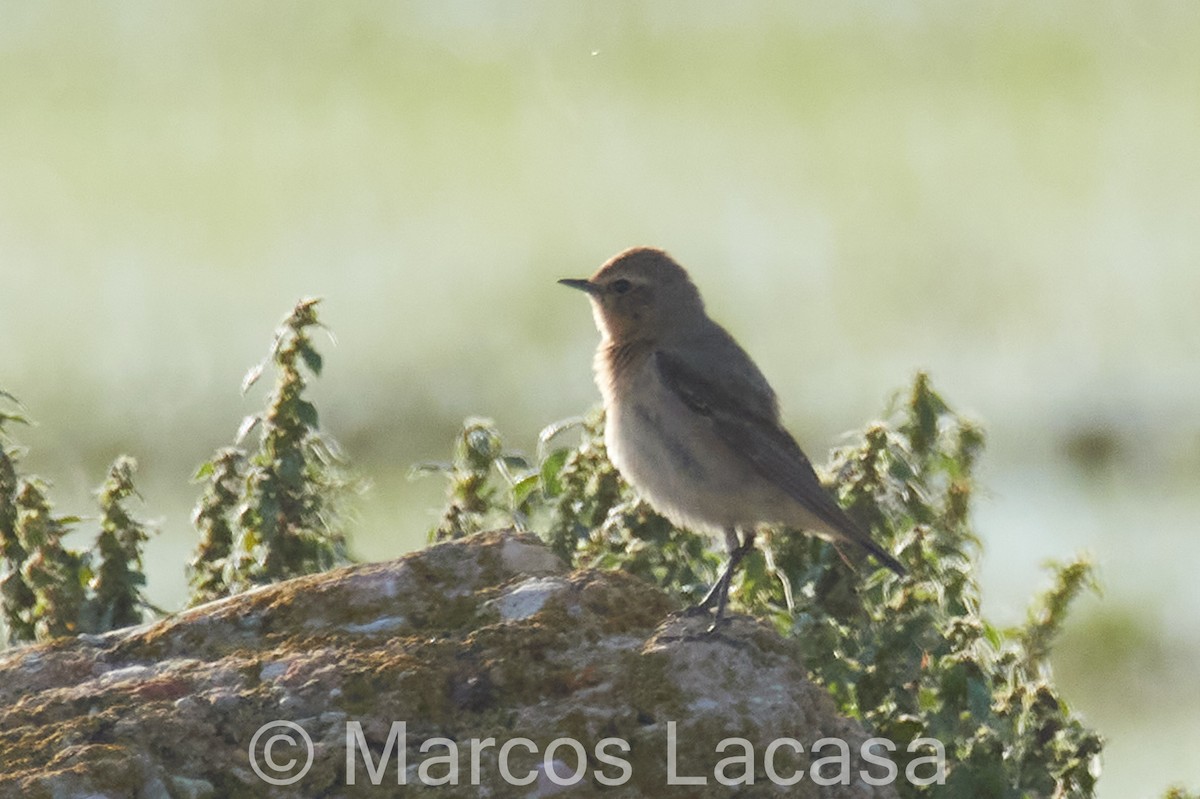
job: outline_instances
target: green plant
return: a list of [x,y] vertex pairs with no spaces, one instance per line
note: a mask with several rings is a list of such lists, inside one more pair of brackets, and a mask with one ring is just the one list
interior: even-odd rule
[[30,590],[28,603],[14,608],[18,623],[9,625],[10,642],[18,643],[76,634],[91,629],[86,622],[87,584],[91,577],[87,555],[66,548],[61,541],[78,519],[72,517],[58,517],[54,515],[45,494],[45,486],[35,478],[23,478],[18,483],[15,495],[15,504],[17,509],[16,534],[26,555],[19,566],[19,573]]
[[[0,412],[0,606],[9,644],[33,639],[35,633],[30,614],[36,602],[36,596],[20,570],[29,556],[18,532],[17,526],[19,510],[16,501],[18,493],[18,477],[16,465],[20,453],[18,448],[10,443],[3,427],[10,422],[29,423],[20,413]],[[6,392],[0,391],[0,400],[18,407],[16,399]]]
[[[143,608],[148,606],[141,592],[146,580],[142,570],[142,547],[147,538],[146,526],[132,517],[123,503],[136,492],[133,483],[136,461],[124,455],[117,458],[97,496],[101,509],[100,530],[91,552],[81,552],[65,547],[63,540],[81,519],[56,515],[47,496],[47,485],[35,476],[21,476],[17,469],[19,449],[5,439],[0,447],[0,592],[8,643],[16,644],[87,632],[101,632],[140,622]],[[0,435],[5,422],[25,420],[16,414],[0,414]],[[0,396],[15,403],[11,396],[0,392]]]
[[[319,377],[324,361],[311,341],[311,328],[321,327],[316,310],[319,299],[302,299],[277,329],[268,358],[250,370],[242,384],[244,393],[259,380],[269,362],[278,372],[264,412],[246,417],[238,432],[234,449],[222,450],[198,470],[196,478],[206,484],[193,518],[203,538],[189,566],[193,603],[297,575],[321,571],[348,560],[343,524],[344,499],[359,484],[348,475],[345,460],[335,440],[320,429],[317,408],[303,396],[307,383],[302,368]],[[255,428],[258,432],[258,447],[248,454],[240,446]]]
[[[893,757],[900,769],[926,752],[905,753],[908,743],[921,737],[944,742],[949,767],[943,785],[916,786],[901,780],[901,795],[952,797],[1088,797],[1094,792],[1102,740],[1073,714],[1053,685],[1047,659],[1072,599],[1094,583],[1089,565],[1082,559],[1052,569],[1052,587],[1033,603],[1027,623],[1016,629],[1000,629],[980,616],[980,593],[973,569],[981,547],[969,524],[974,468],[985,444],[981,429],[954,413],[921,373],[905,396],[894,401],[884,421],[871,424],[852,443],[835,452],[828,472],[843,504],[910,568],[907,578],[864,565],[856,553],[842,552],[818,538],[765,529],[766,549],[747,558],[733,597],[741,609],[771,619],[784,634],[804,637],[812,678],[827,687],[840,709],[899,746]],[[496,467],[500,436],[489,424],[469,423],[488,447],[460,450],[451,474],[451,504],[445,519],[471,518],[469,527],[445,525],[459,534],[515,516],[543,531],[552,547],[574,564],[620,568],[655,582],[685,602],[694,602],[715,576],[719,560],[706,538],[674,527],[637,498],[612,467],[604,452],[602,414],[594,413],[583,420],[548,428],[542,435],[536,464],[508,454],[504,471]],[[578,446],[551,446],[570,427],[582,432]]]
[[418,464],[411,469],[410,476],[441,475],[447,480],[447,504],[438,522],[429,532],[430,542],[457,538],[499,525],[514,524],[524,529],[528,526],[529,514],[539,507],[537,491],[537,474],[525,457],[504,450],[502,437],[490,419],[468,418],[455,441],[453,459],[449,462],[433,462]]
[[[318,376],[324,363],[311,342],[310,329],[319,326],[316,299],[301,300],[278,328],[268,358],[247,373],[242,391],[250,389],[270,362],[277,368],[277,378],[265,412],[247,417],[239,430],[236,447],[219,450],[195,475],[206,485],[193,517],[202,539],[187,568],[194,603],[220,597],[252,585],[323,570],[348,558],[342,527],[345,497],[361,484],[350,477],[337,443],[320,429],[316,407],[303,396],[306,383],[301,367]],[[137,493],[132,482],[137,462],[124,454],[116,459],[98,493],[101,526],[92,552],[71,551],[61,540],[81,520],[54,515],[43,481],[18,473],[17,464],[22,451],[7,437],[6,424],[27,422],[20,413],[0,411],[0,609],[9,644],[87,632],[100,632],[140,622],[147,607],[142,557],[148,527],[131,515],[125,503]],[[257,428],[259,445],[249,454],[239,446]],[[0,400],[20,408],[14,397],[0,390]]]
[[142,560],[142,548],[148,537],[145,524],[133,518],[125,506],[126,500],[136,493],[132,480],[138,464],[132,457],[122,455],[111,465],[107,478],[98,493],[101,516],[100,531],[94,547],[97,563],[90,587],[92,592],[89,608],[94,620],[88,626],[96,630],[110,630],[142,622],[142,609],[147,606],[142,590],[146,582]]
[[[1092,795],[1099,768],[1100,737],[1073,715],[1050,681],[1047,657],[1071,600],[1092,583],[1090,566],[1082,559],[1054,569],[1052,589],[1034,602],[1028,623],[1019,629],[1001,630],[980,616],[980,592],[972,568],[981,547],[970,527],[970,499],[974,492],[973,469],[985,443],[981,430],[952,412],[922,373],[886,421],[870,425],[856,443],[835,452],[831,469],[843,503],[892,547],[911,570],[906,580],[881,570],[858,571],[831,553],[828,544],[795,536],[776,538],[776,560],[782,573],[790,576],[797,603],[791,630],[813,642],[809,666],[846,713],[857,716],[902,748],[918,736],[948,742],[951,768],[939,795],[1003,797]],[[779,595],[751,568],[746,599],[755,611],[771,613],[782,623]]]
[[[515,525],[522,529],[544,530],[552,549],[566,560],[603,568],[621,568],[653,581],[684,598],[699,598],[715,574],[720,561],[701,537],[677,529],[637,497],[608,461],[603,443],[603,413],[595,411],[586,416],[551,425],[540,433],[537,463],[504,448],[503,438],[490,419],[469,418],[456,440],[454,457],[451,462],[418,464],[413,470],[413,475],[440,474],[447,479],[447,505],[437,525],[430,531],[430,541],[454,538],[496,526]],[[563,434],[576,429],[582,431],[582,442],[576,447],[552,446]]]
[[[131,457],[118,456],[98,494],[101,511],[100,530],[91,552],[80,552],[64,546],[63,539],[81,519],[55,515],[47,495],[47,485],[37,477],[19,475],[16,466],[20,450],[5,439],[0,447],[0,545],[3,564],[2,588],[3,616],[10,645],[86,632],[102,632],[142,621],[142,608],[147,606],[141,591],[145,582],[140,551],[147,537],[145,526],[130,515],[123,502],[135,492],[132,480],[136,464]],[[6,422],[26,420],[17,414],[0,414],[0,435]],[[0,391],[0,396],[16,405],[12,396]]]
[[188,578],[192,588],[191,603],[196,604],[225,596],[234,578],[232,558],[236,534],[234,519],[235,510],[241,499],[241,491],[244,484],[245,452],[235,447],[219,449],[211,461],[204,463],[197,472],[193,480],[204,482],[204,491],[191,519],[202,537],[196,551],[188,565]]

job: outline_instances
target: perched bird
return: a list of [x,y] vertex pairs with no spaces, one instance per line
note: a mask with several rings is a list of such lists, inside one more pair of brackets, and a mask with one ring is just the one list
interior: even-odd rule
[[730,557],[726,568],[697,608],[707,611],[716,605],[716,624],[723,616],[733,573],[754,544],[757,525],[772,524],[810,531],[836,543],[853,543],[902,576],[905,568],[870,538],[869,533],[847,515],[820,482],[808,458],[780,423],[777,396],[752,360],[727,331],[707,316],[701,296],[685,270],[662,250],[638,246],[615,255],[589,279],[562,279],[558,283],[587,292],[601,339],[593,365],[606,410],[605,440],[609,457],[623,476],[655,509],[682,527],[724,534]]

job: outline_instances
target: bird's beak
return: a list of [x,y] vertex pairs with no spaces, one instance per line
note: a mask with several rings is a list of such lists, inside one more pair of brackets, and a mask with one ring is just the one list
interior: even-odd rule
[[596,295],[599,291],[599,286],[586,279],[560,279],[557,283],[583,291],[591,295]]

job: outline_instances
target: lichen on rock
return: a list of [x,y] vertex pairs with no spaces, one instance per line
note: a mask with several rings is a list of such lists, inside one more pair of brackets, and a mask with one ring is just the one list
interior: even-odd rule
[[[662,591],[619,571],[569,570],[533,535],[495,530],[434,546],[395,561],[350,567],[291,580],[199,606],[147,626],[16,649],[0,659],[0,797],[338,797],[414,795],[436,797],[639,796],[895,796],[892,786],[872,786],[861,778],[860,746],[868,736],[857,722],[839,717],[827,693],[807,680],[799,641],[782,639],[766,624],[739,616],[714,635],[705,634],[707,620],[683,614]],[[853,752],[850,783],[821,786],[806,778],[790,788],[777,785],[763,771],[769,742],[786,737],[808,746],[826,737],[844,740]],[[299,726],[312,742],[311,766],[294,784],[273,786],[256,773],[250,745],[260,727],[278,719]],[[722,740],[737,736],[753,747],[755,782],[731,788],[717,782],[717,765],[740,749],[719,750]],[[786,777],[811,762],[807,754],[779,758],[778,771]],[[304,760],[307,753],[279,745],[274,761]],[[667,785],[672,758],[675,777],[706,780],[683,788]],[[451,772],[453,746],[457,748],[457,784],[442,784]],[[573,785],[561,784],[579,766],[583,776]],[[735,762],[720,773],[733,778],[743,771]]]

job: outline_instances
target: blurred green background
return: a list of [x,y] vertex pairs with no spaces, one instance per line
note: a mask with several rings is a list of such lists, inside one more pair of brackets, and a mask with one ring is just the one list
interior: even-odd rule
[[40,426],[13,430],[31,449],[25,466],[53,481],[59,512],[91,513],[90,493],[118,452],[138,457],[145,514],[162,529],[149,548],[151,598],[172,609],[184,599],[183,564],[193,545],[190,474],[264,399],[237,392],[242,373],[266,353],[273,327],[300,295],[323,295],[322,316],[338,335],[314,392],[325,423],[371,482],[352,541],[360,558],[387,559],[421,545],[442,498],[438,481],[407,482],[410,463],[444,457],[465,414],[495,417],[513,448],[533,451],[537,429],[598,402],[588,369],[595,336],[584,299],[553,284],[556,278],[587,276],[612,253],[636,243],[664,246],[691,270],[712,311],[753,353],[780,393],[789,424],[818,462],[844,431],[863,426],[918,367],[991,434],[977,519],[987,550],[982,570],[990,616],[1013,623],[1042,581],[1041,562],[1085,549],[1099,561],[1106,595],[1081,602],[1055,663],[1066,696],[1109,738],[1102,797],[1155,796],[1170,782],[1200,783],[1200,701],[1195,663],[1200,656],[1200,413],[1200,7],[1194,2],[621,3],[311,2],[282,5],[230,2],[0,3],[0,387],[17,395]]

